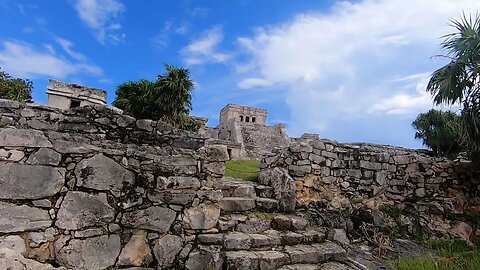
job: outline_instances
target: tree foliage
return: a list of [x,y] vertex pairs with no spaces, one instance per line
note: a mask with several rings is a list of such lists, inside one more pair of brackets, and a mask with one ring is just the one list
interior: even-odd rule
[[192,108],[191,100],[194,83],[190,78],[188,69],[174,67],[170,65],[165,65],[166,73],[158,76],[157,81],[141,80],[136,82],[130,81],[122,84],[117,87],[115,99],[113,105],[123,110],[127,114],[139,119],[144,119],[161,120],[171,124],[176,127],[196,131],[201,126],[197,122],[188,116]]
[[436,104],[445,104],[449,105],[458,104],[462,105],[461,116],[462,122],[459,140],[464,147],[473,154],[480,152],[480,86],[479,82],[480,62],[480,17],[478,14],[474,17],[470,16],[468,17],[464,14],[460,20],[452,20],[452,25],[456,31],[452,33],[445,35],[442,44],[442,48],[448,53],[443,56],[449,58],[450,62],[433,73],[427,86],[427,91],[431,93]]
[[26,79],[15,78],[11,76],[5,72],[0,70],[0,99],[8,99],[20,101],[25,102],[31,102],[31,96],[33,84],[30,80]]
[[415,121],[413,121],[412,126],[416,129],[415,138],[422,140],[423,144],[430,148],[437,157],[453,157],[460,151],[459,136],[461,128],[461,117],[453,112],[447,111],[442,111],[431,109],[426,113],[422,113],[418,115]]

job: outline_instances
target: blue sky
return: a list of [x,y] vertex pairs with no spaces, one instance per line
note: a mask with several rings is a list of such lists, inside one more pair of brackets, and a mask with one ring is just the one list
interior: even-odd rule
[[445,59],[431,57],[442,52],[439,45],[441,36],[454,30],[448,25],[451,18],[458,19],[462,13],[476,13],[480,8],[480,0],[419,0],[415,1],[393,0],[336,1],[330,0],[261,0],[215,1],[199,0],[157,1],[119,0],[65,0],[19,1],[0,0],[0,67],[12,75],[31,79],[35,86],[33,97],[36,102],[46,103],[46,86],[49,78],[80,84],[107,90],[109,103],[114,100],[116,85],[129,80],[152,79],[164,72],[163,63],[189,68],[196,85],[193,101],[193,114],[208,117],[210,126],[216,126],[220,109],[229,102],[269,109],[268,122],[272,124],[285,122],[290,136],[300,136],[303,132],[319,133],[321,137],[347,142],[368,142],[418,148],[422,144],[414,139],[414,132],[410,124],[417,114],[432,108],[431,98],[424,90],[431,72],[445,63]]

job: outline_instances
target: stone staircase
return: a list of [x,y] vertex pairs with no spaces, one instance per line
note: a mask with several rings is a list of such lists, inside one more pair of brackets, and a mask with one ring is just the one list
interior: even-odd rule
[[258,269],[262,270],[277,269],[334,269],[338,270],[347,269],[345,265],[334,261],[340,262],[346,258],[346,250],[336,243],[327,240],[328,229],[311,225],[306,218],[296,214],[290,214],[276,213],[278,202],[272,198],[272,188],[252,182],[227,178],[224,178],[216,183],[216,187],[222,190],[223,198],[220,202],[221,214],[218,233],[198,235],[197,239],[198,245],[215,247],[223,253],[223,269],[239,270],[244,269]]
[[278,203],[275,199],[271,199],[273,191],[272,187],[261,185],[254,182],[234,179],[230,178],[223,178],[215,184],[215,187],[222,190],[223,197],[220,201],[220,207],[223,212],[243,212],[255,209],[266,211],[274,211],[277,209]]

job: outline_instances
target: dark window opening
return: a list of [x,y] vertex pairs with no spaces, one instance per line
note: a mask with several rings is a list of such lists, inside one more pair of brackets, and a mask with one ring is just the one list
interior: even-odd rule
[[250,122],[250,120],[249,116],[246,116],[245,118],[245,122]]
[[70,108],[73,108],[80,107],[81,103],[81,102],[80,100],[72,99],[71,101]]
[[227,149],[228,157],[230,161],[232,158],[232,149]]
[[256,118],[254,117],[252,117],[252,123],[255,123],[256,122]]
[[240,121],[243,122],[243,116],[240,116]]

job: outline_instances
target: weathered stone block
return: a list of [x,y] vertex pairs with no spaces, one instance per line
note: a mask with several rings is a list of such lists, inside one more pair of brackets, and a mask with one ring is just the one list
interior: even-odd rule
[[149,264],[153,259],[151,254],[151,250],[148,243],[146,231],[140,230],[136,230],[133,234],[128,242],[123,249],[118,259],[118,266],[145,266]]
[[60,163],[61,159],[61,155],[55,151],[51,149],[47,148],[41,148],[36,152],[30,155],[29,159],[27,161],[28,164],[45,165],[57,166]]
[[27,231],[44,230],[50,226],[51,226],[52,222],[48,213],[48,211],[23,205],[19,206],[14,204],[0,202],[0,233],[4,233],[19,232]]
[[125,226],[138,229],[142,229],[155,231],[159,233],[165,233],[169,230],[171,225],[176,217],[176,212],[168,208],[154,206],[146,209],[138,210],[132,212],[128,212],[124,214],[122,218],[121,223]]
[[119,196],[123,187],[126,185],[132,185],[134,182],[134,174],[130,171],[124,168],[113,160],[101,154],[97,154],[91,158],[80,161],[75,169],[75,174],[77,178],[77,185],[80,186],[97,190],[111,191],[114,196]]
[[43,132],[36,130],[24,129],[2,128],[0,130],[0,146],[19,147],[52,147],[52,144],[48,141]]
[[172,265],[177,255],[182,249],[183,245],[183,241],[181,237],[175,235],[167,234],[156,241],[155,245],[153,249],[154,254],[158,262],[158,265],[161,269],[166,268]]
[[38,199],[52,196],[59,192],[64,184],[65,170],[66,169],[43,166],[18,164],[16,163],[4,163],[0,162],[0,199]]
[[219,219],[220,215],[220,208],[218,204],[210,203],[204,203],[206,204],[201,204],[195,207],[189,208],[185,210],[184,214],[184,218],[183,220],[186,227],[190,229],[202,229],[206,230],[214,227],[217,223]]
[[97,195],[76,191],[69,191],[65,196],[57,215],[57,220],[55,225],[60,228],[70,230],[76,230],[91,226],[103,226],[114,220],[114,210],[108,203],[106,194],[102,193]]
[[115,261],[119,254],[121,247],[119,235],[113,235],[96,237],[84,239],[85,240],[75,239],[71,240],[67,245],[62,247],[58,250],[56,250],[56,258],[59,264],[68,268],[81,269],[105,269],[114,265]]

